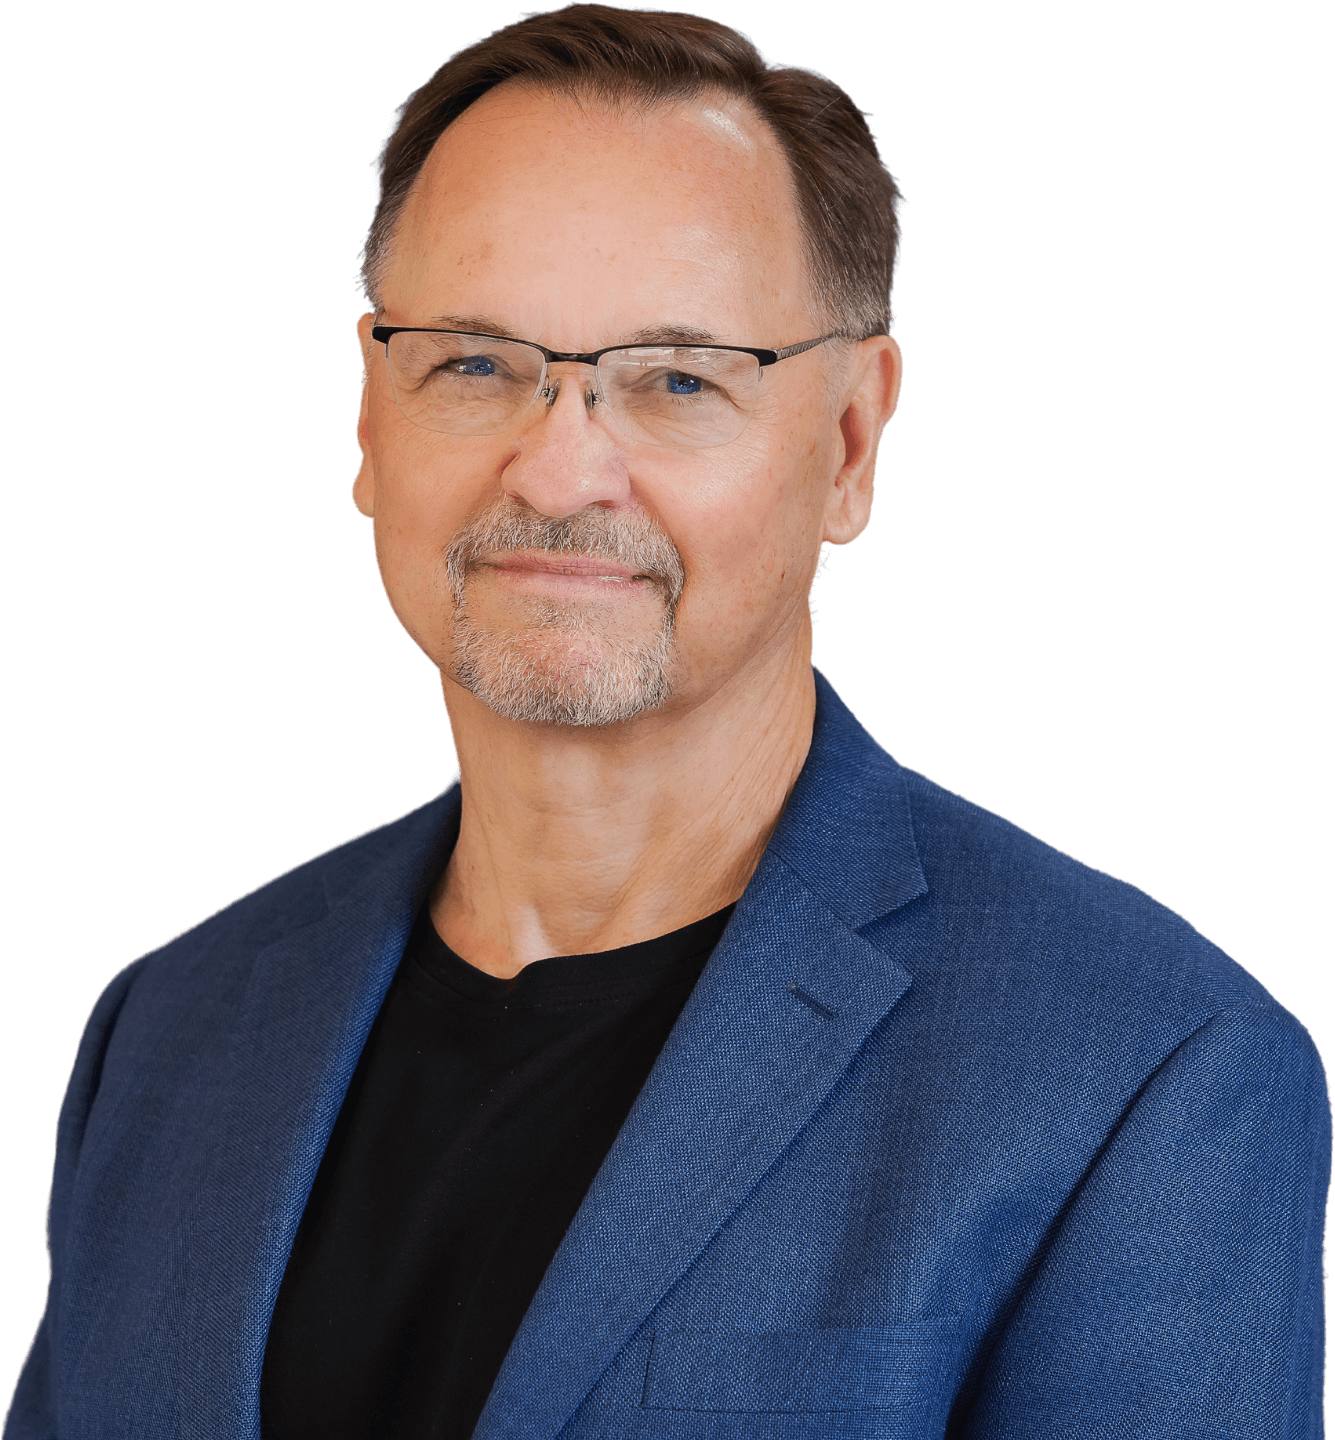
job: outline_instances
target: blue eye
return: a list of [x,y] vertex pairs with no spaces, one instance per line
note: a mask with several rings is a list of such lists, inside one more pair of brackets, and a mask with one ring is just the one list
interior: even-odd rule
[[667,392],[678,395],[692,395],[700,393],[703,388],[703,383],[699,377],[677,372],[670,372],[666,377]]
[[455,362],[451,368],[457,373],[467,376],[476,377],[489,377],[495,373],[495,364],[485,356],[473,356],[463,358]]

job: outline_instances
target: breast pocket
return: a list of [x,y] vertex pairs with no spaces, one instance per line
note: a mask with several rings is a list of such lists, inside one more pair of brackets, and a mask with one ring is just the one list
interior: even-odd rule
[[957,1316],[874,1327],[839,1327],[808,1330],[742,1331],[671,1329],[655,1331],[649,1358],[643,1402],[645,1408],[680,1411],[809,1413],[947,1405],[954,1391],[961,1323]]

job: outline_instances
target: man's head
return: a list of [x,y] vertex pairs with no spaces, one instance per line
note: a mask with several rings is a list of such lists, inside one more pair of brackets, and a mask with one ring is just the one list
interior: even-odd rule
[[[519,23],[452,59],[407,105],[383,158],[383,196],[367,247],[367,283],[377,311],[362,324],[368,370],[357,503],[376,520],[377,555],[395,611],[442,672],[512,720],[591,725],[622,722],[649,708],[695,703],[738,673],[809,641],[807,595],[822,540],[848,541],[866,524],[877,438],[897,394],[898,352],[885,334],[894,250],[894,191],[860,115],[837,87],[800,71],[769,71],[740,35],[701,18],[579,6]],[[503,338],[512,343],[411,334],[372,339],[372,324]],[[775,351],[833,333],[839,338],[780,361],[707,346]],[[592,365],[551,356],[589,353],[631,346]]]

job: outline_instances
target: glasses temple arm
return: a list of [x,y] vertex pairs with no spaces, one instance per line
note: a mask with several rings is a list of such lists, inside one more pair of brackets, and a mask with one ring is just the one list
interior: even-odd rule
[[844,332],[836,331],[823,336],[778,349],[774,352],[775,362],[803,353],[836,338],[844,338]]

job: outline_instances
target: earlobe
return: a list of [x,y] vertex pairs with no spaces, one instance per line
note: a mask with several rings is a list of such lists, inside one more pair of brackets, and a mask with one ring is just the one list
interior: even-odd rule
[[362,459],[353,487],[353,499],[358,509],[364,516],[373,517],[375,488],[373,462],[371,457],[366,390],[364,385],[361,415],[358,422],[358,437]]
[[847,544],[858,536],[869,522],[873,490],[873,467],[851,467],[846,464],[838,473],[831,488],[827,501],[822,541],[837,544]]

